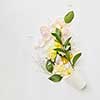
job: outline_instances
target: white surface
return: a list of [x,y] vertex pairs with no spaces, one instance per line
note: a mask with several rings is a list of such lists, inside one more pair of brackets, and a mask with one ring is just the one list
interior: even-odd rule
[[[99,4],[99,0],[65,0],[10,0],[0,0],[0,100],[56,100],[90,100],[99,100],[100,98],[99,92],[100,90],[100,77],[99,79],[100,73],[100,44],[99,46],[100,41],[99,37],[100,31],[100,27],[99,29],[100,23],[100,14],[99,10],[100,8]],[[75,34],[75,38],[77,38],[78,45],[81,50],[82,50],[83,54],[82,58],[81,56],[80,67],[81,73],[82,73],[88,84],[87,88],[83,91],[78,91],[74,89],[64,82],[59,83],[55,84],[47,80],[47,76],[43,73],[38,70],[38,66],[34,63],[31,54],[32,56],[32,46],[33,40],[31,36],[29,35],[34,36],[34,34],[38,34],[39,32],[39,28],[41,25],[46,23],[53,18],[56,18],[56,16],[63,16],[69,8],[71,8],[70,4],[72,4],[73,7],[71,7],[75,10],[76,16],[73,25],[73,34]]]

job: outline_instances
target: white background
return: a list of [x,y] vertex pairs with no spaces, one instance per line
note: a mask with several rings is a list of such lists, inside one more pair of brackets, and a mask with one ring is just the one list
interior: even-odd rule
[[[100,14],[99,10],[100,8],[99,4],[99,0],[65,0],[0,0],[0,100],[90,100],[99,100],[100,98],[100,77],[99,79],[100,73],[100,44],[99,46],[100,40],[100,27],[99,29],[100,23]],[[51,20],[57,16],[63,16],[70,8],[73,8],[75,12],[76,16],[73,23],[73,34],[75,34],[75,37],[77,41],[79,47],[82,51],[83,52],[83,56],[81,57],[80,64],[79,68],[80,70],[87,82],[87,87],[84,91],[80,91],[76,90],[70,86],[64,81],[60,83],[56,84],[54,84],[47,80],[47,78],[45,74],[40,71],[38,67],[34,61],[32,57],[32,46],[34,42],[33,39],[35,35],[39,33],[39,27],[43,24],[47,23]]]

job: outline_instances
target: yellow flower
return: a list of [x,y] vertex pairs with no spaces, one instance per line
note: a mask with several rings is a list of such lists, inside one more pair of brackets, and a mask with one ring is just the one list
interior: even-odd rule
[[70,58],[74,57],[73,56],[73,54],[70,54]]
[[62,55],[61,59],[63,63],[63,64],[67,64],[68,62],[68,60],[63,56]]
[[54,43],[54,47],[57,48],[62,48],[62,45],[59,43],[55,41]]
[[[63,64],[67,64],[68,62],[68,60],[63,56],[62,55],[61,59],[63,63]],[[73,54],[70,54],[70,58],[74,57],[73,56]]]
[[55,72],[62,75],[64,73],[65,69],[64,65],[56,65],[55,68]]
[[69,68],[64,68],[66,67],[62,64],[60,65],[56,65],[54,68],[54,73],[59,74],[63,76],[67,76],[72,74],[73,70],[70,66]]
[[51,60],[53,61],[55,58],[57,54],[57,52],[55,50],[51,49],[49,49],[48,55]]
[[64,72],[64,76],[66,76],[72,74],[73,70],[70,66],[69,68],[67,68]]

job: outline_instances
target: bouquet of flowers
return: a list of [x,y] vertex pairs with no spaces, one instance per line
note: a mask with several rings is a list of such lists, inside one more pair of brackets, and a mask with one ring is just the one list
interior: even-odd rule
[[40,52],[43,52],[38,56],[43,56],[41,57],[40,57],[42,61],[41,65],[45,71],[46,72],[48,73],[49,77],[48,79],[52,81],[53,82],[59,82],[63,79],[67,79],[67,80],[70,84],[74,84],[74,86],[80,88],[78,89],[83,89],[86,85],[86,83],[80,76],[77,72],[75,68],[75,66],[79,59],[82,54],[80,51],[75,52],[74,48],[73,47],[72,38],[70,30],[70,26],[72,22],[74,17],[74,13],[73,11],[69,11],[64,17],[63,19],[58,19],[51,25],[46,25],[41,27],[40,30],[42,38],[41,42],[39,44],[36,49],[39,48]]

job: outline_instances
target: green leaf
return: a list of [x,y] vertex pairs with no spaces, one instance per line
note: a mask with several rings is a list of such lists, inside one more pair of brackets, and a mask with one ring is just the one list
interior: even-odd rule
[[60,44],[62,44],[61,37],[56,33],[51,33],[56,39]]
[[54,50],[58,52],[63,52],[64,54],[64,50],[61,48],[55,48]]
[[56,42],[57,41],[61,44],[62,44],[61,37],[61,33],[60,29],[56,28],[56,32],[54,33],[50,33],[56,38]]
[[60,80],[61,82],[62,76],[58,74],[55,74],[50,77],[48,79],[54,82],[59,82]]
[[69,42],[67,50],[68,51],[72,50],[71,49],[71,44]]
[[56,28],[56,35],[57,33],[60,38],[61,38],[61,33],[60,29]]
[[69,37],[65,42],[63,46],[66,48],[69,44],[70,46],[70,41],[72,37]]
[[46,67],[47,71],[51,73],[52,73],[53,69],[54,69],[53,64],[53,62],[49,59],[48,61],[47,59]]
[[79,53],[75,55],[72,61],[72,62],[73,67],[79,58],[80,58],[81,54],[82,53]]
[[68,51],[66,51],[66,55],[65,56],[70,63],[70,52]]
[[72,11],[71,11],[67,13],[64,18],[65,23],[69,23],[73,20],[74,16],[74,12]]

